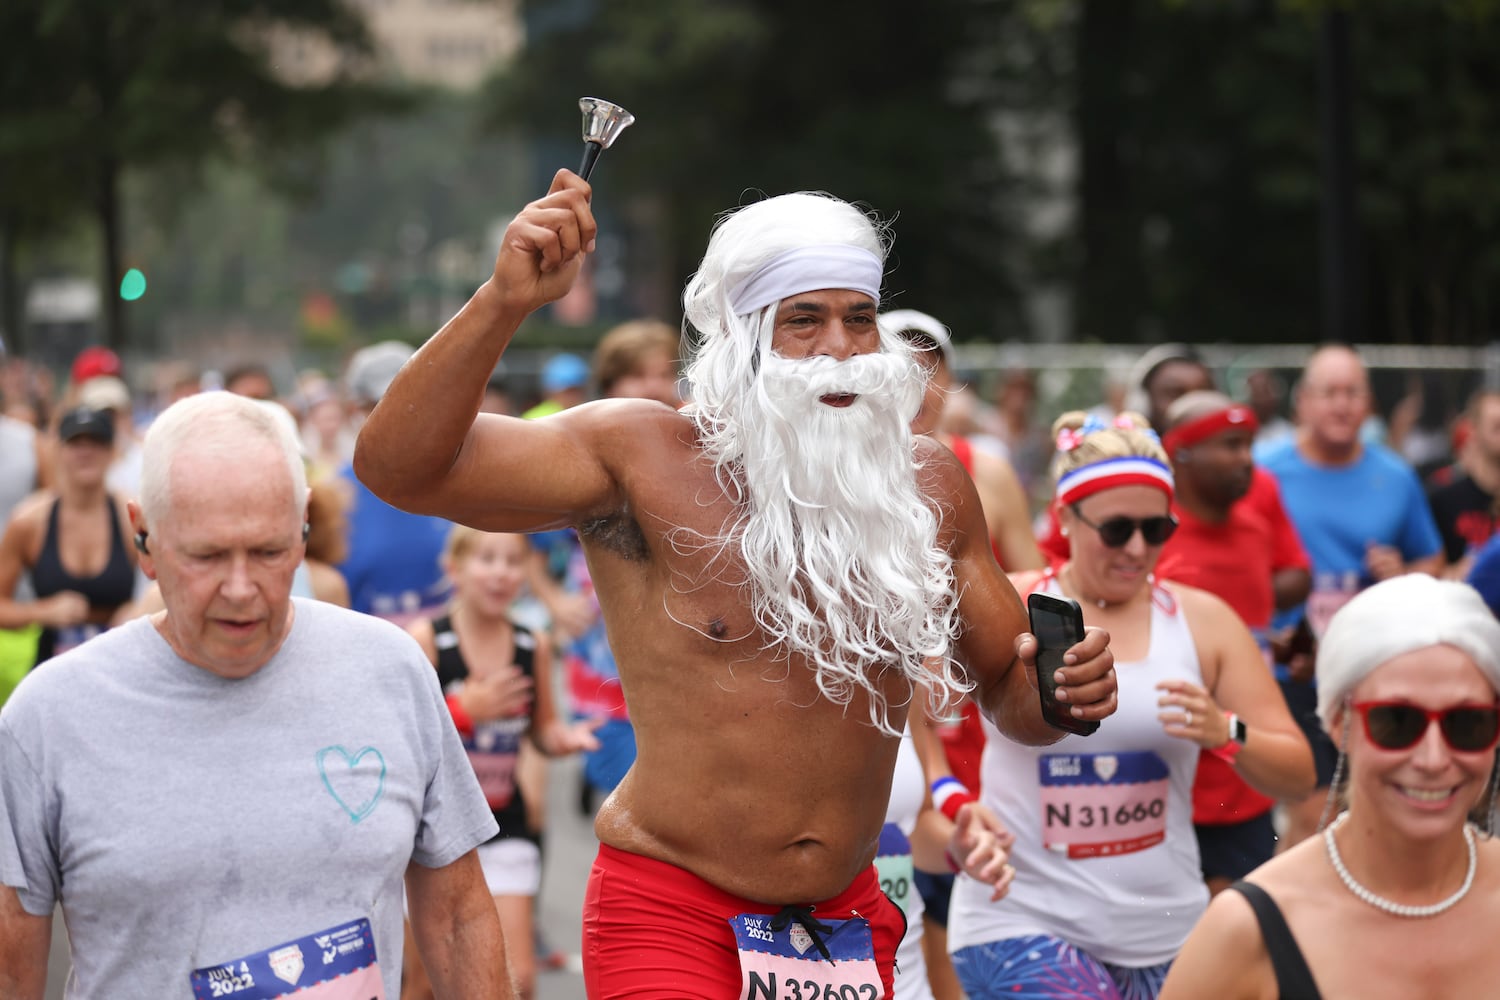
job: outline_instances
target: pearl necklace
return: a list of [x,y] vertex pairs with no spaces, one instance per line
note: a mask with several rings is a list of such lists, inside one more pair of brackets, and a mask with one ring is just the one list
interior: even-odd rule
[[1378,895],[1355,880],[1344,864],[1338,850],[1334,833],[1348,818],[1347,812],[1340,816],[1324,830],[1323,838],[1331,863],[1342,881],[1352,894],[1373,907],[1397,916],[1407,918],[1424,918],[1438,915],[1450,909],[1464,898],[1473,885],[1477,867],[1477,851],[1474,834],[1471,827],[1465,824],[1463,831],[1468,851],[1468,865],[1466,877],[1457,891],[1446,899],[1433,904],[1421,906],[1396,903]]

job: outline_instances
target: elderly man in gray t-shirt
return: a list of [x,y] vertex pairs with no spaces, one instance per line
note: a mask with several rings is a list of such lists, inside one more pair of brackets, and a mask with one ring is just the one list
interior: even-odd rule
[[496,830],[447,713],[433,672],[415,643],[389,623],[289,596],[293,571],[301,558],[306,489],[295,441],[255,403],[219,392],[183,400],[160,416],[146,439],[141,501],[129,507],[143,570],[159,582],[166,611],[109,632],[33,672],[0,714],[0,997],[42,997],[53,909],[60,903],[73,947],[69,997],[212,998],[396,998],[400,993],[403,882],[414,933],[439,996],[512,997],[498,920],[473,850]]

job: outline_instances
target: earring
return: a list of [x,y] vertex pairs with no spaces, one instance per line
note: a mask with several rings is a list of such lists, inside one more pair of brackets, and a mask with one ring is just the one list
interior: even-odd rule
[[1339,748],[1334,771],[1329,787],[1328,796],[1317,827],[1317,831],[1322,831],[1326,826],[1332,814],[1336,814],[1341,797],[1341,780],[1346,777],[1347,747],[1349,743],[1351,710],[1346,706],[1343,721],[1343,741]]
[[1060,528],[1060,534],[1064,537],[1068,537],[1070,533],[1069,527],[1064,526]]
[[1485,824],[1481,830],[1492,837],[1497,833],[1497,809],[1500,809],[1500,803],[1496,803],[1500,795],[1500,752],[1497,752],[1495,760],[1492,764],[1492,776],[1489,789],[1488,808],[1484,810],[1483,820]]

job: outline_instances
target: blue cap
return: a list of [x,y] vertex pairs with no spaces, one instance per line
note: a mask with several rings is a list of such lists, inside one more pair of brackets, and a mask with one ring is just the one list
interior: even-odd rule
[[580,388],[587,385],[590,375],[589,367],[583,359],[573,354],[559,354],[550,359],[544,366],[541,377],[541,384],[544,392],[552,393],[574,388]]

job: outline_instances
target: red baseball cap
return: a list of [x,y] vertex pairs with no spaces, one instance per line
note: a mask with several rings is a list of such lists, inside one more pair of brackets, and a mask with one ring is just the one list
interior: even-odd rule
[[107,347],[99,346],[91,346],[79,353],[72,364],[71,375],[74,384],[80,384],[98,376],[112,376],[119,377],[122,373],[122,364],[118,355]]

